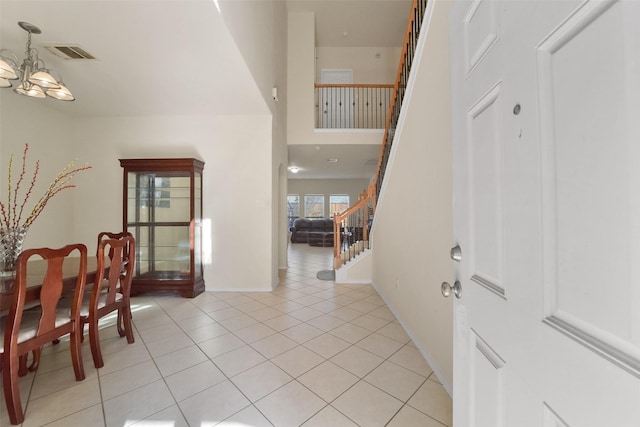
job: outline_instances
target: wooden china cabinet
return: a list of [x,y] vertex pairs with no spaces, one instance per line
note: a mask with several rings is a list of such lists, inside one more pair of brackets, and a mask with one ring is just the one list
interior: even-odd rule
[[136,258],[130,294],[134,295],[144,292],[171,292],[186,297],[194,297],[205,290],[202,260],[202,173],[205,162],[192,158],[162,158],[158,159],[119,159],[124,171],[123,202],[123,228],[133,234],[136,240]]

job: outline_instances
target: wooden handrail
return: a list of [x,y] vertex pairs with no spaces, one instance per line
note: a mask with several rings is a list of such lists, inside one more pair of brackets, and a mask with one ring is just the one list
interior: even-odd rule
[[342,88],[394,88],[394,84],[335,84],[315,83],[314,86],[316,88],[331,88],[335,87]]
[[350,216],[364,206],[370,199],[373,195],[371,189],[373,185],[368,185],[370,190],[361,194],[357,203],[351,206],[341,213],[336,213],[334,216],[334,225],[336,221],[339,223]]
[[403,43],[403,48],[400,57],[394,88],[389,107],[389,112],[387,116],[387,122],[385,128],[384,134],[378,161],[377,170],[374,180],[374,185],[377,187],[383,160],[383,156],[386,146],[393,114],[397,98],[403,68],[406,60],[409,43],[409,39],[411,35],[414,21],[416,15],[415,11],[418,4],[418,0],[413,0]]
[[349,218],[349,217],[362,210],[363,214],[362,235],[362,241],[368,241],[368,228],[366,210],[369,204],[370,203],[375,200],[375,188],[374,184],[370,184],[364,192],[360,194],[358,202],[348,208],[343,212],[335,214],[333,218],[334,222],[334,268],[339,268],[342,264],[341,250],[342,246],[342,223]]

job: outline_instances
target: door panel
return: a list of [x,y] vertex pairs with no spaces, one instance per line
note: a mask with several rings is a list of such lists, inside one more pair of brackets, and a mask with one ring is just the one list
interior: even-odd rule
[[470,4],[463,22],[464,36],[465,66],[465,70],[467,74],[475,67],[497,41],[498,33],[498,16],[495,2],[487,1],[475,1]]
[[471,347],[473,350],[471,362],[471,374],[470,379],[472,386],[473,400],[473,414],[470,425],[475,426],[491,426],[500,427],[504,426],[505,392],[505,362],[474,330],[472,337]]
[[555,412],[552,408],[545,404],[543,408],[543,427],[569,427]]
[[454,357],[454,425],[459,426],[640,426],[640,176],[640,25],[640,1],[454,1],[450,18],[454,208],[454,238],[464,254],[454,270],[462,288],[461,298],[455,300]]
[[501,109],[500,86],[496,85],[471,107],[468,114],[468,151],[470,178],[469,182],[470,214],[470,243],[473,247],[470,262],[473,281],[502,297],[505,297],[502,263],[504,246],[503,237],[503,175]]
[[[638,338],[640,304],[637,297],[621,302],[620,295],[632,295],[640,280],[637,268],[632,267],[640,252],[629,246],[640,237],[637,233],[640,221],[636,207],[640,204],[638,166],[637,143],[640,139],[628,108],[632,103],[633,92],[627,90],[631,68],[625,64],[625,51],[616,47],[625,46],[625,33],[620,30],[625,18],[625,8],[621,2],[598,2],[587,4],[546,38],[537,48],[539,88],[542,114],[540,120],[544,144],[543,168],[548,172],[543,180],[545,239],[548,243],[545,247],[544,265],[547,287],[545,294],[546,321],[566,334],[613,360],[620,359],[621,363],[640,374],[640,348]],[[610,225],[599,230],[591,225],[600,223],[605,217]],[[578,98],[583,105],[578,109],[571,103]],[[616,292],[611,292],[611,287],[603,284],[615,284]]]

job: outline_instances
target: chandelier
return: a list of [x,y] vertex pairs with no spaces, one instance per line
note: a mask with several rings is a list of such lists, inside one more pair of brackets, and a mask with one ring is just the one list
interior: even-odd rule
[[39,58],[37,50],[31,47],[31,34],[40,34],[41,30],[35,25],[25,22],[18,22],[18,25],[28,33],[28,38],[26,46],[25,55],[21,65],[18,65],[18,58],[14,53],[7,49],[0,50],[0,87],[4,88],[8,87],[12,87],[10,80],[18,80],[19,84],[14,88],[14,92],[23,95],[36,98],[44,98],[47,96],[60,100],[67,101],[73,101],[75,98],[59,77],[57,80],[52,74],[53,70],[45,68],[45,64],[43,60]]

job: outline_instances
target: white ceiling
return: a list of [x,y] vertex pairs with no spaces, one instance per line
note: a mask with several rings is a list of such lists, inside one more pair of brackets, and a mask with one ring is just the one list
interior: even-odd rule
[[313,11],[315,15],[316,35],[316,45],[323,47],[397,47],[401,45],[404,38],[410,10],[411,0],[286,0],[288,11]]
[[[212,0],[0,0],[0,47],[12,50],[22,60],[27,34],[17,24],[18,20],[29,22],[42,29],[42,34],[33,35],[32,46],[37,48],[48,67],[58,72],[77,98],[75,102],[63,102],[51,99],[32,100],[73,116],[239,114],[269,114],[269,109],[216,9]],[[316,38],[318,46],[399,46],[403,41],[411,0],[275,0],[286,1],[288,11],[314,11],[316,18]],[[318,150],[313,146],[290,146],[290,163],[295,162],[304,170],[291,178],[369,178],[376,170],[371,159],[377,159],[379,146],[331,145]],[[96,60],[72,61],[59,58],[42,47],[53,43],[77,44],[96,57]],[[327,164],[326,158],[340,158],[338,164]]]
[[[39,27],[43,34],[32,36],[32,46],[37,48],[48,67],[57,71],[76,97],[76,101],[66,103],[51,99],[33,100],[74,116],[196,114],[267,114],[269,110],[256,87],[244,62],[211,0],[168,1],[32,0],[0,0],[0,39],[2,47],[10,49],[22,59],[28,34],[17,25],[17,21],[27,21]],[[60,59],[42,47],[50,43],[78,44],[98,59],[79,61]]]
[[[299,167],[300,171],[294,175],[291,171],[288,175],[290,179],[370,179],[376,172],[378,159],[380,152],[380,145],[324,145],[289,145],[289,165]],[[338,159],[338,162],[330,162],[329,159]]]

